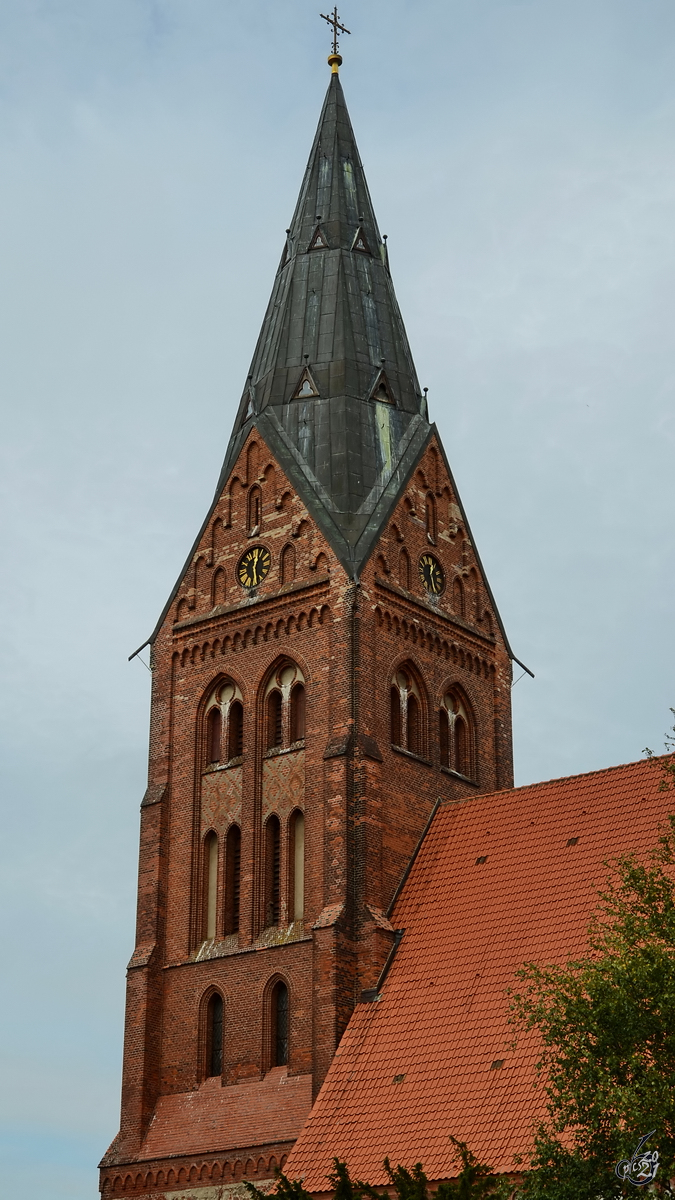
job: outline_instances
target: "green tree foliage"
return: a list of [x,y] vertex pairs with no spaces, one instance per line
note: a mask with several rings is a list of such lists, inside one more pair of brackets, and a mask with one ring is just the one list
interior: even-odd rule
[[[666,733],[664,746],[666,751],[665,756],[658,756],[648,747],[643,751],[656,767],[662,769],[663,774],[659,789],[664,791],[675,787],[675,724],[670,731]],[[671,713],[675,716],[675,709],[670,708]]]
[[547,1116],[537,1131],[531,1172],[526,1175],[522,1190],[532,1200],[602,1200],[636,1190],[620,1182],[613,1172],[618,1160],[630,1158],[640,1138],[654,1128],[648,1148],[659,1150],[660,1164],[655,1191],[664,1191],[675,1172],[675,881],[675,817],[669,817],[669,828],[643,862],[629,855],[616,862],[590,926],[587,955],[563,966],[545,967],[527,963],[518,973],[522,988],[511,995],[512,1018],[520,1028],[539,1030],[544,1050],[538,1066],[547,1099]]
[[[450,1137],[460,1169],[457,1179],[442,1182],[430,1194],[428,1180],[420,1162],[408,1169],[399,1165],[393,1169],[388,1158],[384,1160],[384,1168],[397,1200],[455,1200],[485,1200],[496,1193],[500,1185],[497,1177],[492,1174],[491,1168],[479,1162],[463,1143]],[[332,1200],[392,1200],[389,1191],[381,1191],[366,1182],[352,1180],[346,1163],[334,1157],[333,1170],[327,1178],[333,1193]],[[312,1200],[300,1181],[291,1181],[281,1172],[277,1170],[274,1194],[284,1200]],[[254,1200],[263,1200],[264,1193],[246,1181],[245,1185]]]

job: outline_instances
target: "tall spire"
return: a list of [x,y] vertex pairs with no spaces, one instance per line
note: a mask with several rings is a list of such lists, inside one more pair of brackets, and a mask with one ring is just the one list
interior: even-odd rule
[[426,410],[389,272],[386,248],[378,227],[335,63],[293,218],[289,229],[218,487],[222,487],[251,426],[256,425],[350,573],[357,575],[430,433]]

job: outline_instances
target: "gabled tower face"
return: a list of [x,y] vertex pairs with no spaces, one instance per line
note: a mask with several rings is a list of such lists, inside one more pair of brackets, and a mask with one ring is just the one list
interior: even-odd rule
[[149,784],[142,806],[137,945],[129,967],[121,1130],[101,1165],[104,1195],[211,1199],[211,1189],[271,1179],[297,1137],[355,1004],[372,995],[395,937],[387,911],[436,801],[463,799],[512,784],[509,650],[436,429],[429,426],[338,77],[334,73],[212,508],[152,638],[153,684]]

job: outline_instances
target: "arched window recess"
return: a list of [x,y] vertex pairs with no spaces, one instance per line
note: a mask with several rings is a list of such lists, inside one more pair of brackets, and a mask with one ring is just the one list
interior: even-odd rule
[[240,917],[240,883],[241,861],[241,832],[238,825],[233,824],[228,831],[226,839],[225,854],[225,872],[224,891],[225,895],[224,918],[224,934],[227,936],[238,933]]
[[402,750],[416,757],[426,758],[426,705],[421,686],[410,667],[404,664],[396,672],[390,681],[390,732],[391,744],[395,749]]
[[300,749],[304,745],[306,725],[306,697],[304,677],[298,665],[285,659],[278,667],[268,681],[263,695],[264,737],[265,751],[269,754],[277,754],[285,750]]
[[288,827],[289,832],[288,843],[288,876],[289,884],[288,888],[289,898],[288,906],[290,923],[302,921],[304,914],[304,887],[305,821],[304,813],[296,809],[291,815]]
[[217,934],[217,912],[219,849],[218,836],[211,830],[204,839],[202,854],[202,925],[200,941],[213,941]]
[[269,1033],[269,1040],[266,1057],[270,1068],[288,1065],[289,1059],[290,1027],[291,1012],[288,987],[283,980],[277,980],[267,995],[267,1005],[268,1009],[266,1022]]
[[441,767],[471,782],[476,782],[475,724],[469,709],[468,703],[459,688],[451,688],[444,694],[439,713],[439,746]]
[[234,681],[228,679],[219,683],[212,691],[205,708],[205,766],[210,767],[224,767],[236,765],[241,762],[244,752],[245,739],[243,698],[240,690]]
[[221,1075],[223,1068],[223,1045],[224,1005],[222,996],[218,992],[214,992],[209,998],[206,1008],[206,1028],[204,1074],[207,1078]]
[[264,910],[263,919],[265,927],[278,927],[281,920],[281,829],[279,818],[273,813],[267,820],[264,827]]

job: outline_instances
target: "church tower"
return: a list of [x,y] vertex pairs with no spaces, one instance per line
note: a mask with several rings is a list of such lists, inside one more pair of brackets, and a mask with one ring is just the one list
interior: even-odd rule
[[355,1005],[371,1000],[397,937],[387,914],[437,800],[459,800],[512,785],[510,689],[512,656],[436,427],[429,422],[338,74],[339,56],[333,54],[329,87],[211,508],[150,640],[153,682],[148,786],[142,804],[136,948],[129,964],[120,1131],[100,1165],[103,1195],[205,1200],[236,1190],[240,1179],[270,1180],[297,1138]]

